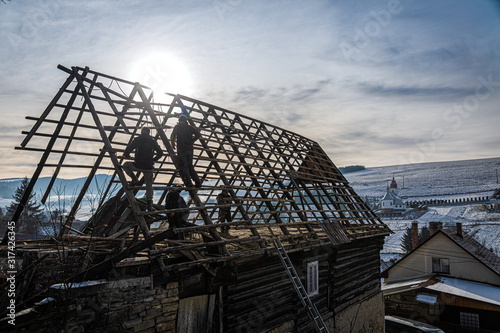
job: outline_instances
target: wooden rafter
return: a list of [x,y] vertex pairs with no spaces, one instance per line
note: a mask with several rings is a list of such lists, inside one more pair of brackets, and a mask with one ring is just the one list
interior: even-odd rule
[[[18,148],[43,153],[37,168],[30,182],[30,191],[42,172],[52,172],[53,176],[43,195],[44,202],[51,195],[54,182],[61,171],[71,168],[89,169],[86,180],[66,220],[66,228],[62,229],[59,237],[67,237],[80,205],[96,175],[106,172],[110,177],[98,210],[106,208],[106,199],[115,196],[119,199],[115,214],[106,221],[106,228],[85,228],[79,231],[88,234],[95,230],[102,232],[94,237],[127,238],[127,228],[142,230],[141,238],[135,231],[135,242],[143,242],[159,230],[150,229],[152,222],[165,220],[170,211],[163,208],[166,193],[173,188],[173,183],[182,183],[174,157],[175,153],[169,141],[170,132],[177,122],[177,116],[182,113],[189,115],[189,122],[201,131],[202,137],[194,146],[195,166],[204,183],[199,190],[186,189],[194,202],[190,209],[190,225],[177,232],[202,235],[204,240],[220,247],[220,254],[229,258],[242,255],[229,252],[239,240],[225,240],[219,235],[218,210],[223,207],[214,200],[223,187],[230,189],[233,222],[223,224],[237,227],[241,235],[241,243],[254,242],[260,250],[267,248],[270,236],[281,237],[286,244],[311,246],[310,240],[315,239],[318,244],[336,238],[330,234],[342,229],[341,241],[389,234],[389,230],[354,191],[329,157],[316,142],[298,134],[268,123],[182,95],[165,95],[172,99],[166,103],[155,103],[153,92],[148,87],[84,68],[58,66],[70,76],[39,118],[29,117],[36,123]],[[156,212],[146,212],[135,196],[143,187],[130,187],[121,168],[122,160],[118,157],[136,136],[143,125],[154,129],[153,134],[166,154],[156,165],[154,176]],[[150,250],[156,254],[173,252],[177,244],[170,241],[168,250]],[[335,225],[328,228],[328,221],[335,221]],[[201,244],[185,248],[204,248]],[[199,262],[201,252],[194,257]],[[153,249],[150,239],[147,247]]]

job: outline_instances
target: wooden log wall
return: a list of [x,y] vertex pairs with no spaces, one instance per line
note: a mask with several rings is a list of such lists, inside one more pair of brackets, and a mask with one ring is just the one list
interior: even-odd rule
[[332,269],[330,277],[330,297],[331,301],[330,308],[336,313],[340,312],[348,307],[380,292],[380,251],[383,245],[383,237],[373,237],[354,241],[340,246],[332,264]]
[[[293,321],[293,325],[298,332],[314,332],[314,325],[308,314],[307,310],[303,307],[286,271],[279,259],[275,257],[261,257],[261,259],[251,264],[238,265],[236,283],[225,287],[224,292],[223,305],[224,329],[233,332],[264,332]],[[306,282],[307,263],[318,260],[319,266],[319,295],[310,296],[325,321],[333,316],[333,312],[329,309],[331,282],[331,262],[335,260],[336,252],[333,247],[324,247],[320,250],[292,253],[290,257],[304,286]]]
[[[257,262],[237,267],[237,281],[235,285],[227,287],[225,291],[224,306],[225,327],[229,330],[240,331],[263,331],[272,329],[293,319],[296,330],[300,332],[314,331],[314,326],[298,297],[281,262],[275,257],[270,258],[264,257]],[[319,260],[319,295],[310,297],[326,321],[336,314],[373,296],[380,292],[379,253],[383,244],[383,237],[359,240],[336,247],[326,247],[318,248],[313,251],[305,251],[291,254],[290,256],[304,284],[307,264],[312,261]]]
[[235,285],[225,287],[223,294],[223,306],[224,330],[230,332],[259,332],[269,330],[283,323],[294,319],[297,315],[298,307],[302,306],[289,278],[280,260],[276,257],[263,257],[258,261],[252,264],[237,266],[237,280]]

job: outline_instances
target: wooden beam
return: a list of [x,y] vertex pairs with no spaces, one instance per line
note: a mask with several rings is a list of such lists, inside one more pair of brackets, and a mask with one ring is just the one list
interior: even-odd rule
[[110,258],[99,263],[69,278],[67,282],[75,282],[83,280],[89,275],[94,275],[99,273],[111,267],[113,263],[118,262],[140,251],[150,247],[156,243],[161,241],[169,237],[173,237],[175,233],[171,230],[167,230],[151,236],[151,237],[128,248],[114,255]]

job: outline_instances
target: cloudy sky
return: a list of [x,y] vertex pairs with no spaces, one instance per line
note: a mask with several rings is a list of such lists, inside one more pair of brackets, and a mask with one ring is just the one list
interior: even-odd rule
[[183,94],[277,125],[319,142],[337,166],[357,164],[376,166],[495,157],[499,156],[500,116],[500,3],[492,0],[424,0],[340,1],[292,0],[138,1],[47,0],[41,1],[5,0],[0,5],[1,48],[0,77],[0,154],[0,178],[31,176],[40,156],[13,150],[24,138],[20,131],[29,130],[33,123],[23,118],[41,114],[67,76],[56,65],[89,67],[96,71],[152,86],[157,90]]

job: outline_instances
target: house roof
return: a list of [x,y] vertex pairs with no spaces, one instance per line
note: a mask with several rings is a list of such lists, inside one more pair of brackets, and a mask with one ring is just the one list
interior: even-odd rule
[[389,271],[393,268],[400,262],[401,262],[411,255],[421,247],[439,234],[441,234],[445,236],[460,247],[469,254],[497,275],[500,276],[500,258],[491,251],[464,232],[462,237],[456,234],[456,228],[450,228],[448,229],[439,229],[415,249],[413,249],[394,264],[382,272],[382,276],[387,276]]
[[482,283],[447,277],[439,277],[436,283],[426,286],[425,289],[471,299],[482,302],[500,306],[500,287],[498,287]]
[[500,258],[494,253],[477,241],[472,237],[464,233],[462,238],[456,232],[454,227],[449,229],[440,229],[441,232],[475,258],[493,271],[500,276]]
[[384,296],[406,292],[412,290],[428,290],[466,298],[494,305],[500,305],[500,287],[494,286],[488,284],[460,279],[440,276],[434,276],[382,284],[381,288],[383,292]]
[[420,278],[394,282],[388,283],[382,283],[381,288],[384,294],[384,296],[388,295],[397,294],[399,293],[422,288],[426,284],[430,283],[432,277],[429,276]]
[[384,196],[381,200],[383,201],[388,200],[392,200],[394,201],[396,205],[404,205],[404,203],[401,198],[400,198],[391,191],[388,190]]

